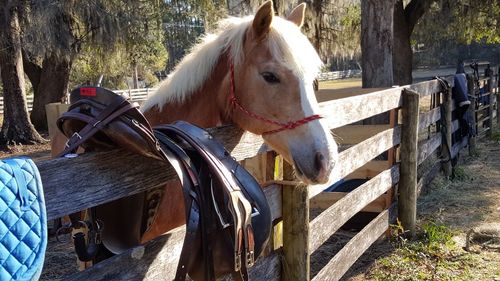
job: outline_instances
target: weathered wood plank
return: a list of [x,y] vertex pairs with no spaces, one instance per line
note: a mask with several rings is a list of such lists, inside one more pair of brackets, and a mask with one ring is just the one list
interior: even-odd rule
[[[348,192],[324,192],[319,194],[315,197],[311,199],[310,204],[310,209],[319,209],[324,211],[340,200],[348,194]],[[361,211],[364,212],[380,212],[385,210],[386,198],[385,194],[379,197],[364,207]]]
[[[401,129],[399,126],[384,131],[362,142],[343,151],[339,154],[338,167],[333,180],[337,180],[343,178],[355,170],[361,167],[377,156],[400,143],[401,135]],[[310,198],[314,197],[332,184],[331,182],[327,184],[310,186],[309,194]]]
[[422,130],[426,128],[432,124],[440,120],[441,118],[441,111],[440,107],[437,107],[427,112],[421,113],[420,112],[419,119],[419,130]]
[[320,88],[316,95],[318,102],[323,102],[328,101],[355,96],[364,95],[370,93],[380,91],[388,88],[369,88],[353,87],[348,88],[332,89],[322,89]]
[[424,190],[425,192],[425,187],[436,177],[439,172],[441,168],[441,163],[438,159],[432,166],[419,180],[417,184],[417,198]]
[[403,92],[403,110],[402,108],[403,121],[400,150],[401,148],[401,164],[400,168],[401,178],[399,185],[399,190],[398,211],[401,222],[404,229],[409,230],[412,236],[415,234],[416,215],[416,184],[417,186],[418,144],[419,101],[420,97],[419,94],[406,88]]
[[[48,216],[50,220],[67,214],[138,193],[164,184],[168,181],[177,177],[170,165],[156,160],[117,150],[108,152],[94,153],[87,153],[75,158],[60,158],[37,162],[44,185]],[[231,153],[238,161],[268,150],[259,136],[243,132],[230,126],[226,126],[209,130]]]
[[451,150],[451,154],[452,158],[455,158],[460,151],[468,145],[468,138],[466,137],[464,137],[461,141],[454,144]]
[[329,208],[316,217],[310,224],[311,234],[309,249],[311,253],[313,252],[341,227],[344,223],[370,203],[379,197],[399,181],[399,170],[398,166],[393,166],[392,168],[381,173],[369,181],[347,194],[341,199]]
[[401,93],[402,87],[398,87],[367,94],[320,103],[320,109],[322,114],[330,129],[332,129],[341,127],[345,125],[359,121],[401,106]]
[[309,204],[308,187],[305,185],[299,185],[297,186],[283,186],[283,249],[286,263],[288,267],[283,274],[285,280],[302,280],[307,281],[310,277],[310,254],[308,250],[310,241],[309,232]]
[[389,210],[386,210],[380,214],[366,226],[343,247],[328,263],[312,280],[314,281],[333,280],[339,280],[362,254],[389,228]]
[[[451,87],[448,91],[443,94],[443,113],[442,119],[444,124],[447,124],[444,128],[444,139],[441,141],[445,143],[441,147],[441,155],[445,155],[451,159],[451,155],[450,148],[452,145],[453,122],[452,117],[452,90]],[[445,177],[450,177],[452,173],[451,161],[446,161],[442,163],[443,172]]]
[[430,139],[425,140],[418,143],[418,165],[419,165],[423,162],[438,149],[441,144],[442,140],[442,137],[440,133],[438,133],[433,135]]
[[345,177],[347,179],[367,179],[372,178],[381,172],[391,167],[392,165],[387,161],[374,160],[367,163]]
[[[152,281],[161,280],[173,280],[175,275],[179,258],[183,243],[185,231],[185,227],[180,227],[145,244],[128,250],[121,254],[110,258],[95,265],[88,269],[65,278],[66,281],[85,281],[136,280]],[[280,280],[281,266],[279,255],[278,253],[272,253],[271,255],[258,259],[255,265],[249,271],[250,280]]]
[[[156,160],[120,151],[113,151],[101,153],[88,153],[72,159],[61,158],[37,163],[43,181],[47,209],[48,219],[54,219],[78,211],[141,192],[164,184],[170,180],[175,179],[176,175],[170,165]],[[281,217],[281,205],[275,202],[281,202],[281,187],[277,186],[267,187],[265,192],[271,205],[273,219]],[[134,163],[134,165],[123,165],[123,163]],[[67,167],[62,173],[61,167]]]
[[338,144],[356,144],[365,140],[391,127],[389,125],[382,124],[384,125],[349,125],[338,128],[332,130],[335,139]]
[[[409,89],[418,93],[420,96],[422,98],[429,95],[443,91],[444,89],[439,82],[435,79],[434,80],[426,81],[409,85],[408,86]],[[448,76],[443,78],[448,82],[451,87],[453,87],[454,83],[454,81],[453,76]]]

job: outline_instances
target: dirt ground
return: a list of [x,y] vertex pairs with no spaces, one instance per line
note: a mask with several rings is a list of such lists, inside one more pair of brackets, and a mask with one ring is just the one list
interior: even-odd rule
[[[496,133],[496,138],[492,140],[483,140],[478,143],[477,154],[470,156],[464,149],[461,155],[461,160],[457,169],[455,179],[447,180],[440,176],[435,179],[427,189],[425,194],[421,195],[418,200],[418,225],[420,232],[424,232],[425,225],[433,224],[441,226],[451,234],[450,244],[446,243],[438,250],[417,246],[424,244],[421,240],[404,242],[398,241],[382,240],[373,245],[354,265],[341,280],[348,281],[379,280],[500,280],[500,141],[500,134]],[[467,234],[470,232],[472,238],[478,229],[489,229],[495,233],[493,240],[483,244],[472,240],[470,251],[465,250]],[[420,254],[414,258],[408,252]]]

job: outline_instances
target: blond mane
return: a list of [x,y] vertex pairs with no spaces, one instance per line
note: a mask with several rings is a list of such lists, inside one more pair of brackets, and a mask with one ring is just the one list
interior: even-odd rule
[[[231,58],[236,68],[244,61],[244,52],[243,48],[245,35],[247,28],[251,27],[253,16],[243,18],[230,18],[220,21],[218,31],[214,34],[209,34],[203,37],[200,43],[194,46],[190,53],[183,58],[169,78],[163,81],[155,93],[145,101],[140,110],[144,112],[156,106],[161,110],[165,104],[173,102],[182,103],[201,87],[209,77],[216,65],[221,54],[229,49]],[[299,28],[291,22],[274,16],[268,38],[269,48],[273,56],[282,62],[301,78],[307,81],[312,81],[319,71],[322,63],[317,53],[307,38],[301,33]]]

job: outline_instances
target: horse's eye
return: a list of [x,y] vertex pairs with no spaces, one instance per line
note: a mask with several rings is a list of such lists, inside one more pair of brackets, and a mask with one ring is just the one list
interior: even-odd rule
[[263,72],[261,74],[265,81],[271,84],[280,83],[280,81],[278,77],[276,77],[276,75],[270,72]]

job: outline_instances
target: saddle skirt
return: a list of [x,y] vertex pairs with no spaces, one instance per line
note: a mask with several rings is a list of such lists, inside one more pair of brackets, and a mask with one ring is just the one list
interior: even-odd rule
[[212,280],[216,277],[230,273],[238,273],[238,279],[246,280],[248,278],[246,270],[253,265],[255,258],[260,255],[267,242],[271,228],[271,215],[268,203],[262,189],[253,176],[249,173],[232,157],[228,151],[205,130],[183,121],[179,121],[169,125],[162,125],[154,128],[155,135],[159,141],[166,158],[176,170],[182,183],[186,208],[187,232],[177,272],[176,280],[185,280],[186,270],[194,280]]
[[0,160],[0,280],[38,280],[42,270],[47,242],[47,219],[42,184],[38,170],[33,161],[26,158]]

